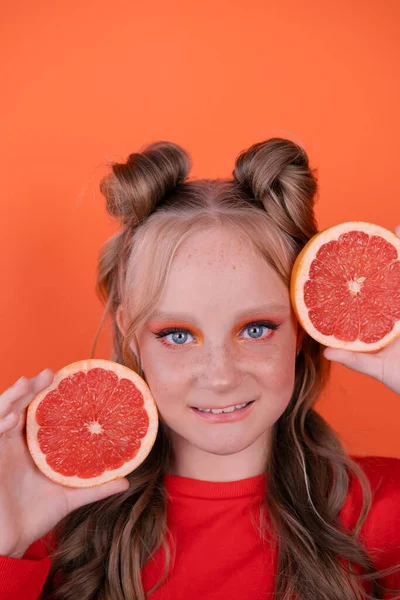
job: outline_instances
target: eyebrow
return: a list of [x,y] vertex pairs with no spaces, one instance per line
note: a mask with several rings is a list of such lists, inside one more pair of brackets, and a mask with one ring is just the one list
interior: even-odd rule
[[[240,320],[252,315],[267,313],[277,313],[279,314],[288,312],[288,305],[280,303],[271,303],[255,307],[254,307],[243,310],[236,314],[236,320]],[[171,320],[196,321],[196,319],[191,315],[187,313],[174,313],[158,311],[151,315],[151,319]]]

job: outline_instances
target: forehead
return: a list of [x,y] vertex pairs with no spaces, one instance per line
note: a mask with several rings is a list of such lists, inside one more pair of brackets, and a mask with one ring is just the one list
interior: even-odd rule
[[187,238],[177,251],[174,257],[174,267],[177,269],[197,265],[201,267],[211,266],[224,268],[233,262],[240,264],[247,263],[252,260],[254,253],[248,241],[244,240],[239,234],[225,228],[214,227],[209,230],[199,231]]
[[289,308],[289,291],[273,268],[257,254],[248,241],[240,235],[225,228],[214,227],[207,230],[197,232],[186,239],[175,254],[167,280],[165,290],[159,306],[162,310],[187,309],[192,306],[200,310],[219,310],[223,307],[231,306],[237,308],[255,305],[262,305],[270,302],[283,304]]

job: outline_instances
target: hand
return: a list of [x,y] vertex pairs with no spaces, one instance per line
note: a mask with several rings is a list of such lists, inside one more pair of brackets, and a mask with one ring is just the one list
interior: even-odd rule
[[[383,349],[375,353],[368,353],[344,350],[332,348],[326,348],[323,355],[328,359],[340,363],[346,367],[370,376],[381,382],[394,392],[400,395],[400,335]],[[400,224],[395,229],[396,234],[400,239]]]
[[76,508],[124,491],[128,489],[129,483],[126,477],[91,488],[72,488],[57,484],[41,473],[34,462],[27,447],[25,435],[26,408],[36,395],[52,383],[54,375],[50,368],[32,379],[22,378],[0,396],[0,554],[18,558],[22,556],[32,543],[46,534],[65,516]]

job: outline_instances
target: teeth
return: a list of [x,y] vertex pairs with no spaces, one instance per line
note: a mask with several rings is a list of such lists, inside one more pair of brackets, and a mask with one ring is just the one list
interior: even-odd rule
[[[220,409],[220,412],[228,413],[229,412],[233,412],[235,410],[235,406],[230,406],[232,407],[228,407],[224,409]],[[214,410],[211,411],[214,412],[215,408]]]
[[243,403],[245,404],[236,405],[228,407],[224,409],[202,409],[198,408],[197,410],[201,411],[200,412],[217,414],[224,413],[229,413],[242,408],[246,406],[249,403]]

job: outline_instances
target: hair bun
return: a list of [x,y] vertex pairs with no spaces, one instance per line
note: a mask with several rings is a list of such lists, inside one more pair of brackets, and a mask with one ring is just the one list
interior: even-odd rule
[[255,144],[238,156],[233,174],[234,180],[242,187],[248,190],[254,198],[263,204],[265,209],[274,221],[287,233],[293,237],[306,241],[313,235],[317,229],[313,215],[314,198],[317,188],[317,181],[309,165],[308,157],[304,149],[290,140],[282,138],[272,138],[266,141]]
[[113,216],[118,218],[123,224],[134,225],[150,214],[167,194],[180,184],[184,182],[189,173],[191,165],[189,156],[181,147],[171,142],[160,141],[149,145],[142,152],[130,154],[126,163],[112,163],[112,172],[101,181],[100,189],[107,201],[107,211]]

